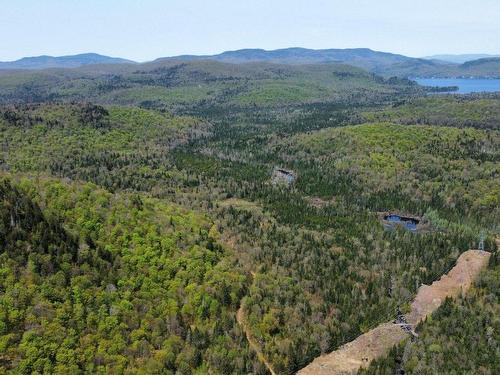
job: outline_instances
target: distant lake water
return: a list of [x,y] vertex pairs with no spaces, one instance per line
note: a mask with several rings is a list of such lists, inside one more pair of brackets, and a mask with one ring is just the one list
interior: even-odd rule
[[413,80],[419,84],[425,86],[446,87],[455,86],[459,87],[459,91],[453,91],[453,93],[458,93],[462,94],[486,92],[500,92],[500,79],[474,79],[434,78],[414,78]]

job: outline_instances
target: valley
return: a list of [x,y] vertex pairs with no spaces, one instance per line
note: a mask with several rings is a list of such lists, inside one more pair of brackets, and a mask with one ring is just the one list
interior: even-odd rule
[[[317,62],[317,53],[308,52],[307,64],[292,51],[272,55],[254,50],[255,60],[240,62],[241,54],[228,54],[211,60],[185,57],[140,64],[122,63],[49,69],[0,71],[0,373],[11,374],[257,374],[336,373],[331,364],[343,357],[348,371],[371,374],[424,369],[430,373],[458,373],[462,366],[452,358],[457,351],[470,370],[482,366],[492,375],[498,332],[498,238],[500,214],[500,96],[496,93],[464,95],[428,95],[429,90],[405,78],[366,70],[374,55],[366,50],[354,52],[371,58],[350,66],[348,61]],[[406,332],[391,323],[401,308],[420,338],[408,344]],[[470,337],[481,349],[481,357],[467,351],[469,344],[459,339],[462,330],[482,332]],[[392,213],[419,230],[383,226]],[[422,297],[437,288],[440,303]],[[402,65],[402,57],[376,55]],[[376,335],[379,348],[367,349]],[[471,289],[463,297],[458,286]],[[480,241],[485,252],[473,251]],[[339,50],[322,53],[338,56]]]

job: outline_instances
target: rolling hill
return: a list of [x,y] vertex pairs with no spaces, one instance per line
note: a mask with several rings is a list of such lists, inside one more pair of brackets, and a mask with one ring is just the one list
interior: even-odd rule
[[374,51],[367,48],[341,49],[324,49],[318,50],[302,48],[287,48],[268,51],[261,49],[245,49],[233,51],[227,51],[220,54],[200,56],[194,55],[187,55],[163,58],[158,60],[181,60],[185,61],[194,60],[214,60],[222,62],[231,63],[266,62],[281,64],[309,64],[328,63],[332,62],[343,63],[373,71],[398,63],[418,60],[401,55],[383,52]]
[[122,64],[85,66],[75,69],[54,69],[38,71],[0,71],[0,101],[9,103],[22,102],[36,102],[58,100],[69,101],[88,100],[104,104],[139,105],[150,108],[160,108],[197,107],[210,104],[243,106],[306,103],[322,100],[331,102],[336,101],[354,100],[362,97],[356,94],[376,96],[418,90],[418,86],[404,80],[385,80],[356,67],[335,63],[308,65],[275,64],[265,62],[241,64],[233,64],[207,60],[193,61],[163,60],[139,65]]
[[[0,367],[8,374],[41,373],[196,374],[269,374],[267,363],[278,375],[292,375],[322,353],[332,351],[379,324],[393,319],[399,306],[404,310],[422,282],[428,285],[455,263],[460,253],[476,244],[480,231],[485,231],[485,250],[495,251],[499,208],[499,97],[420,97],[425,90],[408,80],[383,77],[352,66],[335,62],[299,65],[256,61],[240,64],[203,60],[161,60],[152,63],[88,65],[70,69],[0,71]],[[399,228],[386,228],[380,218],[386,212],[412,215],[427,225],[415,233]],[[479,327],[498,312],[498,304],[484,304],[491,315],[479,315],[473,309],[458,317],[468,327]],[[295,179],[288,186],[275,181],[274,170],[292,170]],[[497,326],[476,330],[481,352]],[[432,361],[439,339],[422,332]],[[460,351],[463,361],[474,363],[478,351]],[[448,334],[449,340],[459,343],[464,334],[459,331]],[[487,358],[483,365],[496,374],[493,360]],[[434,325],[448,326],[445,315]],[[451,363],[456,374],[461,369]]]
[[480,54],[442,54],[438,55],[434,55],[425,57],[422,59],[431,60],[435,60],[442,61],[450,63],[461,64],[471,61],[485,58],[500,57],[500,55]]
[[477,77],[496,78],[500,77],[500,59],[492,56],[484,55],[477,55],[480,59],[474,60],[475,55],[464,56],[460,63],[449,61],[444,58],[433,57],[429,58],[414,58],[398,54],[376,51],[366,48],[342,49],[323,49],[319,50],[300,48],[288,48],[275,50],[251,49],[245,49],[233,51],[228,51],[214,55],[184,55],[157,59],[155,62],[212,60],[222,62],[236,64],[264,62],[292,65],[309,64],[341,63],[357,67],[385,77],[395,76],[400,77]]
[[71,55],[58,57],[48,56],[26,57],[15,61],[5,62],[0,62],[0,70],[3,69],[15,70],[20,69],[36,69],[61,68],[73,68],[86,65],[101,64],[114,64],[135,63],[132,61],[120,58],[105,56],[93,53],[87,53],[85,54]]
[[432,77],[445,78],[500,78],[500,58],[484,58],[486,59],[473,60],[460,65],[452,64],[444,64],[438,61],[424,60],[419,60],[417,63],[413,62],[405,62],[392,65],[386,70],[378,73],[382,75],[392,75],[402,77],[410,77],[428,78]]
[[[143,71],[178,64],[201,64],[210,61],[226,64],[218,66],[217,70],[235,71],[239,69],[231,67],[227,64],[237,65],[250,64],[251,68],[243,68],[243,70],[250,70],[260,63],[297,66],[304,65],[345,64],[385,77],[414,77],[427,78],[431,77],[450,78],[466,77],[483,78],[500,78],[500,57],[485,55],[464,55],[448,57],[444,55],[433,56],[428,58],[414,58],[398,54],[376,51],[366,48],[340,49],[325,49],[287,48],[274,50],[254,49],[244,49],[225,52],[213,55],[183,55],[159,58],[153,61],[140,64],[126,59],[104,56],[92,53],[69,56],[54,57],[50,56],[28,57],[12,62],[0,62],[0,72],[15,70],[39,70],[55,68],[80,68],[87,73],[116,74],[124,72]],[[211,69],[216,66],[212,64]]]
[[[7,237],[7,248],[0,255],[3,292],[0,297],[1,342],[5,348],[1,363],[9,374],[99,372],[170,374],[269,374],[250,347],[236,317],[242,310],[247,328],[277,375],[291,375],[322,353],[341,345],[393,316],[396,308],[413,296],[419,283],[429,283],[444,272],[476,237],[468,222],[483,219],[494,225],[497,190],[497,135],[494,131],[375,123],[347,127],[341,111],[325,106],[326,129],[314,131],[322,121],[317,112],[309,116],[303,106],[285,107],[277,111],[253,106],[246,112],[233,113],[231,108],[207,113],[209,122],[139,108],[56,103],[7,106],[0,111],[0,133],[2,137],[0,184],[0,240]],[[385,230],[375,214],[382,209],[412,212],[429,218],[444,230],[419,233]],[[291,189],[269,183],[275,165],[293,170],[298,177]],[[323,207],[310,205],[312,196],[327,203]]]

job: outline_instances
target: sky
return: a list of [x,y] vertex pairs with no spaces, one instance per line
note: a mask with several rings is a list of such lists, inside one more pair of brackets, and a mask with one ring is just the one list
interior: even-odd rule
[[375,50],[398,53],[416,57],[447,53],[483,53],[500,54],[500,0],[0,0],[0,61],[8,61],[27,56],[50,55],[56,56],[92,52],[140,61],[148,61],[160,57],[184,54],[211,54],[243,48],[256,48],[273,49],[290,47],[321,48],[346,48],[367,47]]

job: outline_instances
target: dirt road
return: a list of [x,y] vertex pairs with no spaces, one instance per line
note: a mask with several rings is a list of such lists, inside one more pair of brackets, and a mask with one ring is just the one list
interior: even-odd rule
[[[353,341],[344,345],[334,352],[317,357],[313,362],[296,374],[303,375],[329,375],[354,374],[362,367],[366,367],[374,359],[386,355],[392,347],[405,339],[409,335],[392,322],[384,323],[360,336]],[[477,250],[469,250],[460,255],[455,266],[448,274],[444,275],[430,286],[426,285],[421,286],[412,304],[410,313],[406,316],[409,323],[414,325],[423,320],[440,306],[446,297],[456,297],[468,290],[481,271],[488,263],[490,253]]]

